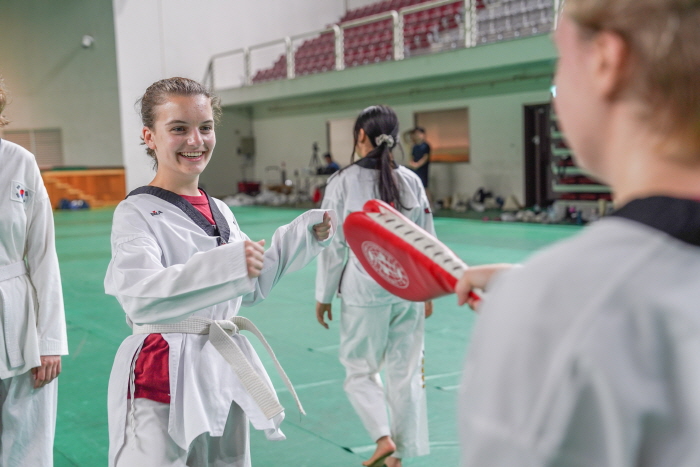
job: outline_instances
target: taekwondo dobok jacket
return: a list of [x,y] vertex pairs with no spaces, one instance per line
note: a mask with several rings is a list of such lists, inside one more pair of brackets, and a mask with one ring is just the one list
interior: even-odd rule
[[587,227],[583,233],[534,256],[521,268],[513,269],[496,278],[478,318],[467,359],[461,393],[460,424],[464,466],[535,467],[661,467],[700,466],[700,262],[700,202],[661,197],[631,201],[615,214]]
[[59,268],[55,247],[52,208],[34,156],[22,147],[5,140],[0,141],[0,243],[0,380],[27,372],[32,368],[40,366],[40,355],[66,355],[68,351],[65,318]]
[[[345,218],[352,212],[361,211],[368,200],[378,198],[376,191],[378,172],[374,167],[375,161],[371,159],[363,159],[335,174],[329,178],[322,204],[322,209],[333,209],[339,216],[338,229],[329,247],[322,252],[317,262],[316,291],[316,300],[321,303],[331,303],[333,297],[338,293],[346,304],[353,306],[386,305],[403,301],[402,299],[386,291],[369,275],[346,243],[342,227]],[[394,172],[397,180],[400,184],[401,200],[406,209],[403,214],[431,234],[435,234],[432,215],[427,197],[420,178],[412,171],[400,165]]]
[[[217,227],[213,227],[193,206],[174,193],[154,187],[143,187],[131,193],[115,210],[111,240],[112,256],[105,279],[105,291],[116,297],[124,309],[129,324],[173,324],[192,316],[223,320],[237,315],[241,305],[251,305],[265,298],[283,274],[300,269],[311,261],[331,239],[318,242],[311,227],[322,222],[323,210],[308,211],[289,224],[277,229],[264,256],[264,266],[259,278],[248,278],[243,241],[249,239],[240,229],[230,209],[220,200],[208,198]],[[199,434],[207,432],[212,436],[222,436],[231,403],[236,402],[245,412],[255,428],[264,431],[269,439],[284,439],[280,426],[284,413],[267,419],[243,386],[234,371],[208,340],[208,335],[168,333],[162,335],[169,345],[170,411],[168,431],[173,440],[185,450]],[[116,355],[109,386],[110,466],[124,441],[124,429],[127,418],[127,397],[132,359],[148,334],[127,336]],[[256,370],[272,385],[255,351],[245,336],[237,333],[232,337]],[[334,226],[336,213],[330,213]]]

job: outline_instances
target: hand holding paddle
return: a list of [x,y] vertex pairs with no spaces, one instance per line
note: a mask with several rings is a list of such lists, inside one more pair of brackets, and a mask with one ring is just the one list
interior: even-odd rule
[[456,284],[455,291],[458,297],[458,304],[461,306],[467,303],[474,311],[478,311],[481,300],[473,291],[475,289],[486,290],[490,281],[495,274],[509,269],[513,267],[513,264],[500,264],[484,265],[472,267],[466,270],[462,276]]

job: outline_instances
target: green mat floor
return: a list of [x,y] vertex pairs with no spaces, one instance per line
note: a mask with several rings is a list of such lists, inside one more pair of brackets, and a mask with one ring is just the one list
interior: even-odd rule
[[[265,352],[254,343],[273,380],[288,414],[283,426],[287,441],[268,442],[262,433],[251,429],[252,460],[255,467],[277,466],[356,467],[372,453],[373,445],[347,400],[342,389],[343,369],[338,361],[338,316],[327,331],[316,322],[314,308],[315,266],[311,265],[284,278],[266,301],[241,313],[254,321],[267,338],[294,384],[308,415],[300,416]],[[107,385],[113,358],[120,343],[130,332],[116,299],[104,294],[103,279],[110,256],[109,239],[113,209],[55,213],[57,246],[63,281],[68,329],[70,353],[63,361],[63,372],[60,378],[58,416],[55,449],[55,466],[106,466],[108,443],[106,401]],[[469,309],[456,307],[455,296],[436,300],[434,315],[426,322],[425,365],[431,451],[430,456],[405,460],[405,466],[457,466],[459,455],[456,431],[456,397],[462,361],[475,317]],[[437,236],[470,264],[522,261],[535,250],[579,232],[578,227],[497,223],[436,217]],[[233,208],[240,225],[252,239],[270,239],[276,227],[289,222],[302,211],[261,207]]]

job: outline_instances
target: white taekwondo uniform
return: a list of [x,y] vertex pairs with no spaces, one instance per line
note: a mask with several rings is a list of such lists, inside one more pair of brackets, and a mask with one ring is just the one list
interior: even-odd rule
[[68,351],[65,318],[58,261],[55,249],[52,208],[34,157],[29,151],[9,141],[0,140],[0,191],[0,314],[0,391],[1,417],[0,466],[53,466],[53,444],[56,416],[57,384],[56,380],[37,390],[33,389],[33,376],[30,370],[41,365],[40,355],[66,355]]
[[460,399],[460,420],[463,466],[572,467],[687,467],[700,465],[700,261],[700,202],[662,197],[633,200],[614,214],[592,225],[581,234],[534,256],[526,265],[497,277],[480,313],[467,359]]
[[[321,242],[316,239],[312,226],[322,222],[323,211],[315,210],[302,214],[291,223],[277,229],[266,252],[261,277],[252,280],[248,277],[243,241],[249,239],[240,229],[229,208],[220,200],[208,198],[216,226],[212,226],[192,205],[176,194],[156,187],[142,187],[131,193],[115,210],[112,234],[112,257],[105,280],[106,293],[116,296],[127,315],[129,325],[178,323],[192,316],[223,320],[236,316],[241,305],[251,305],[265,298],[283,274],[300,269],[311,261],[331,239]],[[219,352],[210,343],[207,335],[163,333],[169,347],[170,407],[166,408],[167,434],[185,454],[193,449],[193,440],[204,433],[207,442],[226,433],[231,438],[220,440],[229,448],[230,463],[194,463],[186,465],[250,465],[247,435],[248,419],[271,440],[285,439],[280,427],[284,412],[268,419]],[[135,434],[147,436],[148,420],[129,420],[127,398],[132,362],[147,334],[136,334],[126,338],[116,355],[109,386],[109,420],[110,442],[109,465],[113,467],[135,421]],[[254,349],[243,335],[235,333],[232,337],[256,372],[272,387],[271,383]],[[136,399],[136,408],[158,404],[146,399]],[[141,459],[140,465],[157,465],[148,459]],[[330,213],[334,225],[335,213]]]
[[[319,255],[316,283],[316,301],[330,304],[336,292],[341,298],[340,335],[340,360],[346,370],[344,388],[349,399],[373,440],[390,434],[397,445],[395,456],[403,458],[429,454],[427,411],[422,369],[423,364],[424,303],[409,302],[389,293],[373,280],[347,245],[341,225],[350,213],[361,210],[366,201],[377,198],[376,190],[378,171],[374,169],[375,160],[366,158],[329,177],[321,209],[333,209],[339,216],[338,230],[330,246]],[[421,179],[412,171],[400,166],[393,171],[401,187],[401,200],[406,209],[403,213],[427,231],[434,234],[432,215]],[[379,372],[384,367],[387,388],[385,394]]]

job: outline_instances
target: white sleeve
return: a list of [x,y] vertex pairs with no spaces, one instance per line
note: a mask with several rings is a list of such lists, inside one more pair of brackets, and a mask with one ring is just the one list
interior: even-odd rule
[[[270,247],[265,251],[263,267],[261,274],[255,281],[255,290],[243,297],[243,306],[249,306],[259,302],[267,297],[271,290],[285,274],[301,269],[312,261],[333,239],[338,223],[337,215],[334,211],[326,209],[314,209],[307,212],[294,219],[291,223],[278,228],[274,233]],[[327,210],[331,218],[332,229],[329,238],[323,241],[317,239],[313,230],[313,226],[323,222],[323,215]]]
[[338,289],[345,264],[348,247],[345,241],[343,228],[344,216],[344,203],[342,199],[336,195],[333,184],[329,184],[322,205],[322,209],[332,209],[340,215],[336,234],[328,247],[319,256],[317,263],[316,288],[315,298],[318,303],[331,303],[332,299],[336,293]]
[[[148,324],[178,322],[199,310],[243,295],[253,290],[253,281],[248,278],[243,240],[220,246],[208,251],[194,254],[186,263],[164,267],[161,262],[162,252],[157,240],[145,229],[140,230],[132,223],[120,222],[121,232],[113,237],[112,256],[105,280],[105,292],[117,298],[131,321],[137,324]],[[115,224],[119,216],[130,216],[118,210],[115,214]]]
[[36,291],[37,299],[37,327],[40,355],[68,355],[68,349],[65,316],[58,259],[55,248],[55,241],[53,217],[51,204],[37,170],[37,189],[27,226],[27,233],[26,256],[30,279]]

